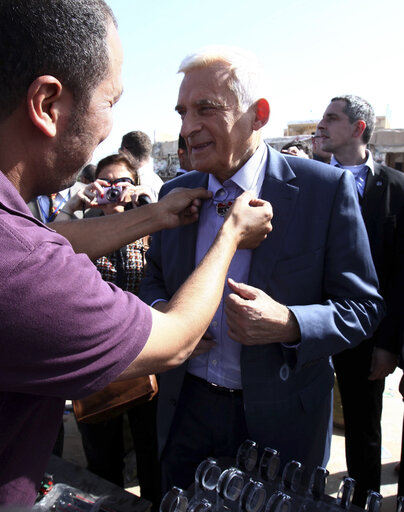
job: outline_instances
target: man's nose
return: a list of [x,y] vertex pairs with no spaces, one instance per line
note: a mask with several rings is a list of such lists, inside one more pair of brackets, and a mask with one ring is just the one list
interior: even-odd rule
[[185,138],[189,137],[201,130],[202,126],[200,119],[196,116],[189,112],[184,117],[182,121],[181,131],[181,135]]

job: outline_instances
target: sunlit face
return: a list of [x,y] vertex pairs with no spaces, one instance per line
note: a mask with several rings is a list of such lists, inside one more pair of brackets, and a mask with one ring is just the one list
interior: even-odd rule
[[225,63],[216,63],[209,66],[192,69],[186,73],[180,87],[178,102],[176,109],[180,115],[182,120],[181,134],[186,141],[190,160],[193,168],[199,171],[213,174],[221,181],[228,179],[252,156],[259,144],[259,135],[253,129],[255,114],[254,108],[250,107],[247,112],[242,112],[239,107],[236,95],[228,87],[229,69]]
[[[102,168],[97,178],[111,182],[117,179],[122,178],[129,178],[133,180],[133,175],[128,169],[125,164],[121,163],[114,163],[106,166]],[[120,213],[124,211],[124,205],[120,205],[115,203],[108,203],[103,209],[104,214],[108,215],[116,213]],[[118,184],[114,186],[120,186]]]
[[107,45],[109,56],[109,72],[104,80],[95,88],[88,105],[85,109],[75,108],[71,115],[70,121],[64,133],[60,136],[59,145],[58,160],[55,167],[58,173],[65,169],[65,183],[71,182],[82,167],[89,162],[95,149],[110,133],[112,126],[112,107],[118,100],[122,92],[121,71],[123,57],[121,44],[116,28],[111,22],[107,37]]
[[352,143],[355,129],[355,123],[351,123],[347,115],[344,111],[346,104],[344,100],[336,100],[331,102],[324,113],[323,117],[317,127],[317,130],[320,136],[319,140],[321,149],[326,152],[335,153],[341,148],[343,148]]

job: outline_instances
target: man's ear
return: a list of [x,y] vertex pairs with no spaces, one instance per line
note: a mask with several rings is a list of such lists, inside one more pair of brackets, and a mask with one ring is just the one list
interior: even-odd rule
[[267,100],[261,97],[255,104],[255,117],[253,125],[253,130],[258,130],[267,124],[270,114],[270,108],[269,104]]
[[359,120],[354,123],[353,137],[354,136],[360,138],[361,138],[366,128],[366,122],[362,120]]
[[27,102],[28,114],[33,124],[47,136],[52,137],[56,136],[57,124],[61,111],[61,104],[62,86],[59,80],[52,76],[48,75],[37,77],[28,88],[27,97]]

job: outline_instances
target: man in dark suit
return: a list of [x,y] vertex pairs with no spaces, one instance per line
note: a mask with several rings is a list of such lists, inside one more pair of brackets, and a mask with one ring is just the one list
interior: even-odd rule
[[280,451],[282,465],[295,458],[304,464],[306,481],[315,466],[327,464],[329,454],[331,405],[333,374],[330,355],[356,344],[372,334],[383,314],[384,307],[377,293],[377,281],[355,193],[352,174],[317,162],[280,154],[262,143],[261,131],[269,119],[269,106],[261,68],[252,56],[241,51],[218,47],[185,58],[180,69],[184,74],[176,108],[182,120],[181,134],[185,138],[194,171],[170,181],[162,188],[162,196],[174,187],[207,187],[214,196],[202,206],[198,225],[155,233],[148,256],[148,272],[141,286],[141,297],[163,311],[165,304],[200,260],[214,238],[227,210],[241,191],[249,189],[272,204],[274,214],[272,234],[255,251],[238,251],[232,261],[221,303],[205,335],[191,358],[177,370],[161,374],[158,422],[158,431],[165,490],[174,485],[186,487],[192,482],[197,465],[206,457],[234,456],[240,443],[248,437],[258,442],[261,448],[269,446]]
[[[28,205],[34,217],[46,224],[54,221],[61,211],[63,212],[64,205],[66,204],[69,199],[85,186],[82,182],[76,181],[72,186],[50,196],[42,195],[28,202]],[[83,211],[78,210],[74,215],[69,214],[69,218],[82,219],[83,217]]]
[[344,414],[347,464],[349,475],[356,480],[354,503],[364,507],[368,489],[379,491],[381,471],[381,424],[382,402],[385,377],[396,369],[403,333],[402,318],[404,303],[404,285],[403,278],[404,256],[404,174],[396,170],[374,162],[367,146],[374,128],[375,116],[373,109],[367,101],[356,96],[347,95],[332,99],[318,126],[320,137],[321,149],[333,153],[331,164],[351,171],[355,177],[359,200],[369,239],[372,254],[380,285],[380,292],[386,301],[387,314],[370,340],[362,343],[352,350],[342,352],[333,357],[340,390]]

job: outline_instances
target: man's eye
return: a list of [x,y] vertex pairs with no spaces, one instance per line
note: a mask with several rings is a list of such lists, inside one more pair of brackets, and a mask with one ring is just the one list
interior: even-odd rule
[[205,105],[200,107],[200,112],[209,112],[214,110],[214,107],[211,105]]

